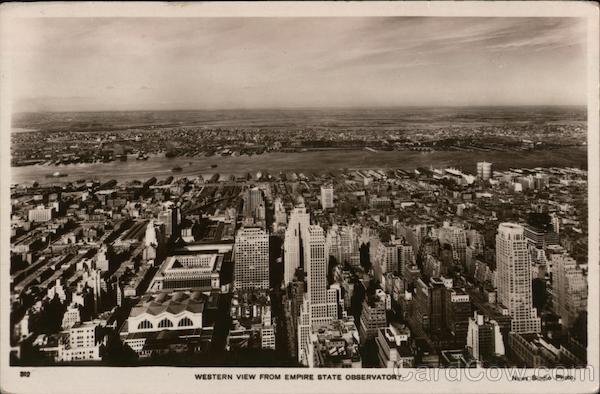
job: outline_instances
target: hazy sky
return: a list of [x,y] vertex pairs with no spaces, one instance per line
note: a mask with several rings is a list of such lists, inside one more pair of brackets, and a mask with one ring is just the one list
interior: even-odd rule
[[392,17],[387,18],[96,18],[45,18],[25,20],[17,24],[16,39],[11,39],[14,102],[17,110],[76,110],[195,109],[275,107],[445,105],[586,104],[585,20],[572,18],[436,18]]

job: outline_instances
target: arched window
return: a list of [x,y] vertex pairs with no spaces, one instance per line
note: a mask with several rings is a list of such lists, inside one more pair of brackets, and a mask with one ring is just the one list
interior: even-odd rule
[[173,327],[173,323],[167,318],[165,318],[159,322],[158,327],[159,328]]
[[153,324],[147,320],[144,320],[138,324],[138,329],[149,329],[153,328]]
[[179,327],[184,327],[193,326],[193,322],[187,317],[185,317],[181,319],[178,324]]

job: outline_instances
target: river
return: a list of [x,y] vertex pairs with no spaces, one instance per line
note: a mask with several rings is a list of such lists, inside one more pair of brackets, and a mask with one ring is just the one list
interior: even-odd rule
[[[106,180],[113,179],[124,181],[136,179],[143,180],[155,176],[160,179],[170,176],[202,176],[207,179],[216,172],[223,176],[232,175],[242,175],[249,172],[254,175],[257,171],[266,171],[276,174],[282,171],[318,172],[348,168],[398,168],[410,170],[420,167],[432,167],[455,166],[469,173],[475,173],[476,162],[485,160],[493,163],[495,169],[546,167],[578,167],[587,162],[587,147],[565,147],[560,149],[525,152],[471,152],[443,151],[429,152],[395,151],[340,150],[324,151],[312,151],[293,153],[266,153],[261,155],[229,157],[188,157],[166,158],[162,156],[154,156],[145,161],[137,161],[133,155],[126,162],[118,161],[106,163],[88,163],[53,166],[36,165],[12,168],[11,182],[17,184],[29,183],[37,180],[41,184],[62,184],[80,179],[93,180]],[[47,178],[46,175],[57,171],[69,175],[59,178]],[[183,170],[175,173],[170,170],[178,165]],[[216,168],[210,167],[216,164]]]

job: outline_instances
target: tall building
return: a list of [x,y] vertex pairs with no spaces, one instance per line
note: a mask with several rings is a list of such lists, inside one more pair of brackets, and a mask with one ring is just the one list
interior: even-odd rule
[[565,254],[556,254],[552,255],[553,265],[553,297],[552,302],[555,313],[560,316],[563,327],[570,328],[580,312],[587,310],[587,299],[588,293],[586,276],[573,258]]
[[455,343],[460,344],[462,348],[466,344],[469,319],[471,315],[471,304],[469,295],[462,288],[446,288],[444,294],[444,316],[445,326],[454,337]]
[[100,270],[104,272],[109,271],[110,267],[110,264],[108,259],[107,258],[107,248],[106,244],[103,244],[98,252],[96,256],[95,263],[95,268]]
[[[304,254],[305,270],[307,278],[307,294],[310,301],[311,309],[311,325],[316,325],[325,324],[333,318],[337,316],[337,310],[332,314],[330,299],[327,287],[327,259],[325,255],[325,238],[323,229],[317,225],[311,225],[306,227],[303,232],[304,246],[303,250]],[[333,305],[337,308],[337,303]]]
[[353,226],[342,226],[339,233],[340,239],[340,253],[341,259],[340,263],[343,264],[347,263],[352,265],[355,261],[357,266],[359,263],[359,242],[358,235]]
[[310,223],[310,216],[303,204],[301,204],[293,209],[290,215],[288,226],[285,233],[284,244],[284,282],[286,285],[292,281],[295,273],[296,269],[302,266],[302,260],[303,256],[302,247],[302,233]]
[[238,232],[235,239],[234,256],[234,287],[236,290],[243,289],[269,289],[269,238],[267,232],[259,227],[243,227]]
[[399,247],[396,243],[390,242],[382,242],[377,239],[370,242],[370,259],[373,266],[376,271],[376,275],[379,275],[390,272],[398,272],[400,252]]
[[481,180],[486,181],[490,179],[492,175],[492,163],[487,162],[483,161],[485,162],[477,162],[477,178]]
[[164,224],[165,234],[166,240],[173,236],[174,237],[179,237],[180,233],[179,229],[181,221],[181,215],[179,207],[169,207],[158,213],[158,223]]
[[402,244],[398,246],[399,250],[399,254],[398,265],[397,270],[400,276],[403,276],[406,267],[412,266],[416,263],[415,254],[413,249],[411,245]]
[[250,188],[246,193],[246,199],[244,207],[245,214],[251,217],[254,213],[260,206],[262,203],[264,206],[264,200],[262,192],[258,187]]
[[363,342],[368,339],[373,338],[376,336],[379,329],[387,327],[386,308],[386,294],[380,289],[372,296],[366,297],[362,306],[362,311],[360,319],[359,333]]
[[312,346],[310,338],[311,333],[323,327],[338,318],[339,298],[339,289],[327,289],[327,258],[325,252],[325,236],[324,231],[319,225],[308,225],[302,232],[302,246],[307,285],[298,323],[298,360],[306,366],[309,362],[309,351]]
[[246,223],[261,225],[264,227],[265,221],[266,210],[266,206],[265,201],[263,195],[263,191],[257,187],[255,187],[246,191],[246,193],[244,196],[244,206],[243,211]]
[[525,225],[524,228],[524,235],[529,244],[530,245],[542,249],[550,245],[559,245],[559,238],[558,234],[554,232],[551,228],[547,230],[537,226],[529,225]]
[[518,333],[538,333],[541,329],[541,323],[536,310],[532,305],[532,281],[530,257],[527,247],[527,241],[524,236],[523,226],[512,223],[501,223],[498,228],[498,233],[496,237],[496,260],[498,276],[498,301],[507,308],[512,319],[511,324],[511,331]]
[[439,229],[439,239],[440,243],[445,244],[451,245],[453,257],[454,261],[458,261],[462,264],[465,264],[466,255],[467,239],[466,232],[463,228],[456,226],[449,225],[448,223],[444,223],[443,227]]
[[321,186],[321,205],[323,209],[329,209],[334,207],[334,190],[332,185],[325,185]]
[[343,265],[343,261],[342,252],[340,232],[338,226],[334,224],[328,231],[326,237],[326,255],[334,257],[338,264]]
[[274,202],[274,219],[273,228],[274,232],[278,232],[280,229],[284,229],[287,222],[287,217],[285,208],[282,201],[280,197],[277,197]]
[[499,324],[494,320],[485,319],[484,316],[475,312],[473,316],[469,318],[468,324],[467,343],[467,347],[473,358],[479,361],[483,360],[495,355],[505,355],[505,350],[504,343]]
[[445,305],[444,302],[444,294],[446,286],[441,278],[431,278],[429,283],[425,283],[422,279],[418,279],[415,284],[414,297],[415,306],[413,315],[427,333],[440,333],[444,327],[444,320],[443,318]]

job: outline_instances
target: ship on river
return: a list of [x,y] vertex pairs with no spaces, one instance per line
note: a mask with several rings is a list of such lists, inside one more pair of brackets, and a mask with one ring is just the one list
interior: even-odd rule
[[64,177],[68,176],[68,174],[59,172],[58,171],[51,174],[47,174],[46,177],[49,178],[53,178]]

